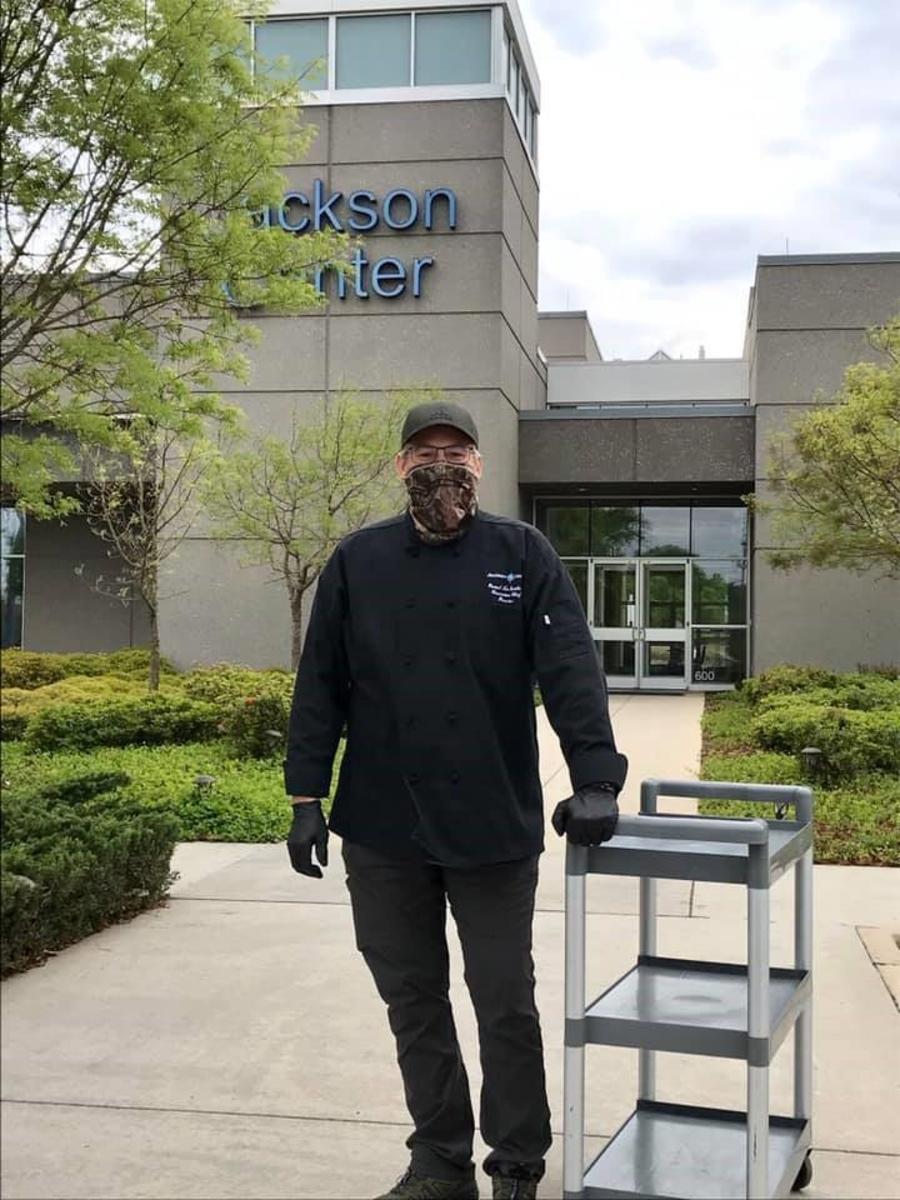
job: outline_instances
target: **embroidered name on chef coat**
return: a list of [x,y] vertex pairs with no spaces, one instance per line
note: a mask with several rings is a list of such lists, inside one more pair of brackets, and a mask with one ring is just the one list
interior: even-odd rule
[[487,585],[489,594],[493,602],[503,605],[514,605],[521,602],[522,592],[522,574],[509,572],[487,572]]

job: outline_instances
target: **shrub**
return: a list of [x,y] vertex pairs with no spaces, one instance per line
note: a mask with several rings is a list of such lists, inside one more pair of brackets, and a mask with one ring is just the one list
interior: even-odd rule
[[7,742],[23,738],[27,727],[27,716],[14,708],[0,704],[0,740]]
[[86,779],[68,779],[54,791],[5,791],[2,803],[2,851],[0,855],[0,909],[3,931],[0,971],[4,975],[40,962],[46,955],[112,923],[159,903],[171,880],[169,865],[178,828],[172,814],[140,808],[121,794],[115,779],[94,777]]
[[[73,675],[138,674],[147,675],[149,668],[149,650],[145,648],[129,648],[111,652],[99,653],[69,653],[37,652],[12,649],[4,652],[0,666],[0,687],[38,688]],[[164,659],[161,664],[161,672],[174,675],[176,668]]]
[[827,707],[807,702],[801,695],[793,702],[769,707],[753,720],[755,740],[764,748],[797,755],[805,746],[815,746],[822,751],[822,780],[833,782],[860,774],[882,771],[890,773],[900,772],[900,716],[896,710],[862,711],[839,707]]
[[49,707],[37,713],[29,722],[25,736],[26,743],[35,750],[84,749],[97,746],[174,743],[211,739],[218,736],[219,715],[213,705],[176,695],[155,693],[136,698],[99,702],[88,705],[68,704]]
[[276,668],[261,671],[245,667],[221,664],[194,670],[182,676],[179,681],[183,692],[192,698],[221,704],[228,706],[263,687],[284,692],[290,698],[293,685],[293,676],[289,672]]
[[710,755],[704,760],[701,777],[706,780],[726,780],[734,782],[755,782],[767,784],[788,785],[802,784],[806,783],[800,761],[796,756],[777,752],[758,751],[742,755]]
[[900,681],[894,681],[874,675],[846,675],[833,687],[817,687],[798,693],[772,693],[761,698],[757,705],[757,713],[790,707],[800,701],[825,707],[837,707],[867,711],[900,709]]
[[234,704],[220,727],[229,739],[235,755],[255,758],[277,757],[283,759],[290,711],[290,698],[282,689],[260,688],[253,694],[244,696]]
[[810,688],[834,687],[842,677],[828,669],[806,666],[796,666],[784,664],[767,669],[757,676],[744,680],[739,687],[739,691],[753,703],[773,693],[782,693],[803,691]]

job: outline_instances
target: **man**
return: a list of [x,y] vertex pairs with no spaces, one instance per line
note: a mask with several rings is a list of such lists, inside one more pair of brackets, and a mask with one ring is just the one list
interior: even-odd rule
[[456,921],[478,1025],[483,1076],[479,1128],[491,1150],[484,1164],[497,1199],[533,1200],[551,1138],[531,949],[538,857],[543,848],[543,815],[533,698],[535,678],[567,760],[574,792],[553,814],[556,831],[588,845],[611,838],[627,764],[614,745],[603,677],[578,597],[565,568],[546,539],[532,526],[479,510],[476,491],[483,467],[475,421],[459,405],[419,405],[406,415],[395,466],[408,491],[407,511],[344,538],[321,575],[295,684],[284,779],[295,808],[288,846],[294,869],[318,877],[327,857],[327,831],[318,798],[327,796],[338,739],[346,726],[347,740],[329,827],[341,836],[357,942],[387,1008],[414,1130],[409,1139],[411,1166],[386,1197],[408,1200],[478,1200],[472,1157],[474,1118],[448,995],[447,902]]

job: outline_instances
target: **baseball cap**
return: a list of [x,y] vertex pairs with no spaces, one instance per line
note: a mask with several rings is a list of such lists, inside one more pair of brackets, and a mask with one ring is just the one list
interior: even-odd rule
[[412,437],[422,430],[435,425],[446,425],[458,430],[472,440],[476,447],[478,446],[478,434],[477,427],[470,413],[461,406],[447,402],[432,402],[418,405],[409,410],[404,420],[401,435],[401,447],[407,444]]

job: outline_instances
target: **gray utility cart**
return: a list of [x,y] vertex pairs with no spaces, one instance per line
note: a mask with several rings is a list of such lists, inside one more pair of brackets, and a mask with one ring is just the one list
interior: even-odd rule
[[[708,782],[648,780],[641,785],[641,815],[620,817],[615,838],[597,848],[568,845],[566,858],[564,1154],[564,1197],[570,1200],[604,1197],[769,1200],[805,1186],[811,1178],[812,814],[812,792],[807,788]],[[747,964],[738,965],[657,956],[656,880],[661,878],[741,884],[747,888]],[[590,873],[640,878],[640,949],[636,965],[592,1003],[585,1005],[586,877]],[[639,1050],[639,1094],[634,1112],[585,1171],[584,1162],[584,1057],[587,1044],[633,1047]],[[726,1057],[747,1062],[747,1107],[741,1112],[657,1101],[654,1054],[659,1051]],[[795,873],[795,960],[792,969],[769,966],[770,885],[793,866]],[[659,796],[726,799],[775,806],[774,820],[661,815],[656,811]],[[795,1031],[793,1117],[769,1114],[769,1065],[792,1026]],[[781,819],[790,804],[795,819]]]

